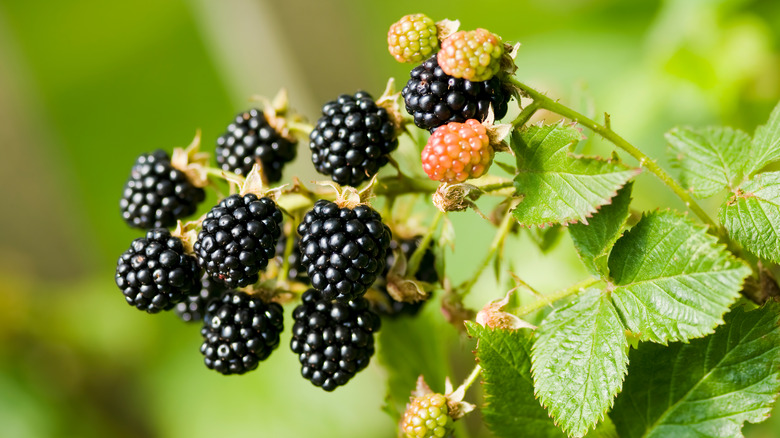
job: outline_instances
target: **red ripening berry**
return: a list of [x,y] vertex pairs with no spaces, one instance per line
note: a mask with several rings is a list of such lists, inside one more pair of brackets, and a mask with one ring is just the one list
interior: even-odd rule
[[459,183],[471,178],[476,178],[485,174],[492,163],[494,152],[488,137],[486,127],[474,119],[469,119],[465,123],[451,122],[436,129],[430,137],[421,155],[423,168],[430,179],[448,183]]

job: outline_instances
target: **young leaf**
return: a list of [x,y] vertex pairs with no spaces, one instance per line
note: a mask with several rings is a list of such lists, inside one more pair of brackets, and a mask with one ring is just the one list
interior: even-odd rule
[[569,227],[571,237],[581,259],[590,272],[598,276],[608,276],[608,256],[613,245],[620,235],[622,227],[629,215],[629,207],[631,200],[632,183],[629,182],[622,188],[618,192],[610,204],[601,207],[597,213],[589,219],[588,224],[574,224]]
[[614,409],[610,415],[615,424],[621,438],[676,438],[699,437],[729,438],[742,437],[741,428],[745,421],[756,423],[764,420],[768,417],[780,388],[780,329],[778,322],[780,307],[776,303],[748,312],[736,309],[726,316],[726,323],[706,338],[693,340],[690,344],[674,343],[666,347],[646,343],[631,352],[629,372],[623,391],[616,400]]
[[514,180],[514,185],[518,193],[523,196],[523,200],[512,213],[520,224],[528,226],[539,226],[557,223],[585,222],[599,207],[607,203],[625,183],[639,172],[635,169],[631,169],[620,163],[595,157],[576,157],[571,152],[573,146],[582,136],[581,132],[571,126],[560,123],[546,126],[535,125],[527,128],[521,133],[513,133],[511,146],[517,158],[518,172]]
[[614,396],[619,392],[627,369],[628,355],[628,343],[624,334],[625,328],[615,307],[598,287],[586,291],[565,307],[558,309],[546,318],[538,329],[537,338],[533,346],[533,372],[536,390],[540,400],[564,431],[573,436],[581,437],[602,418],[612,404]]
[[670,341],[681,341],[706,335],[722,322],[722,316],[737,298],[744,278],[751,273],[750,268],[719,245],[716,238],[707,234],[704,228],[696,225],[685,217],[670,211],[646,214],[639,223],[616,242],[609,257],[609,268],[613,283],[611,297],[631,331],[640,334],[640,339],[663,343]]
[[669,143],[672,156],[672,164],[680,169],[680,175],[679,179],[682,186],[690,190],[696,197],[705,198],[713,195],[728,187],[733,188],[738,186],[745,178],[745,170],[748,165],[750,144],[751,140],[749,135],[739,130],[721,127],[711,127],[702,129],[676,128],[666,134],[666,138]]
[[780,159],[780,102],[772,111],[767,124],[758,127],[755,132],[750,153],[748,155],[751,159],[746,172],[746,177],[751,175],[767,165]]
[[750,251],[762,258],[776,262],[780,262],[780,172],[768,172],[757,175],[751,180],[742,185],[720,209],[720,221],[728,231],[730,236]]
[[466,322],[469,335],[478,338],[477,357],[483,369],[483,387],[485,394],[485,405],[482,410],[485,422],[496,436],[502,438],[512,438],[521,436],[531,438],[564,438],[565,436],[554,424],[534,396],[533,382],[531,376],[531,333],[528,329],[514,330],[491,329],[472,322]]

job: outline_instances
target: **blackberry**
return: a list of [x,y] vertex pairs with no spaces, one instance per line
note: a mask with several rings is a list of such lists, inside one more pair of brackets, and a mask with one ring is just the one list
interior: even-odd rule
[[464,122],[469,119],[485,120],[492,103],[495,120],[503,118],[507,112],[510,93],[497,76],[485,82],[475,82],[450,76],[445,73],[438,64],[437,55],[434,55],[420,65],[411,70],[411,77],[402,91],[407,112],[413,117],[415,125],[423,129],[432,130],[449,122]]
[[301,375],[326,391],[332,391],[337,387],[345,384],[358,372],[367,366],[374,352],[374,342],[373,335],[380,327],[380,318],[369,310],[367,301],[362,297],[346,302],[323,300],[319,299],[317,291],[311,289],[302,295],[302,303],[293,312],[294,323],[291,344],[292,351],[298,354],[301,365]]
[[385,268],[385,256],[391,240],[391,233],[388,227],[382,223],[380,215],[370,207],[361,204],[352,209],[345,207],[341,208],[336,203],[320,199],[305,216],[297,231],[301,236],[302,263],[306,267],[312,286],[319,291],[324,299],[350,300],[363,295]]
[[172,167],[169,155],[160,149],[152,153],[144,154],[138,157],[131,171],[130,176],[125,185],[120,203],[123,219],[132,227],[147,229],[161,227],[170,227],[175,225],[177,220],[191,215],[196,211],[198,204],[205,199],[205,193],[203,189],[196,187],[189,181],[184,173]]
[[264,360],[278,347],[283,326],[283,309],[277,302],[265,303],[260,299],[238,291],[231,291],[224,294],[220,300],[214,300],[207,306],[203,327],[201,331],[204,340],[201,349],[206,366],[225,375],[234,374],[243,374],[256,368],[260,361]]
[[[409,239],[392,240],[386,256],[386,268],[372,287],[381,294],[376,300],[369,300],[371,310],[378,314],[391,317],[403,315],[413,316],[418,313],[426,301],[410,302],[400,302],[396,300],[388,293],[386,285],[386,278],[395,261],[393,250],[400,249],[406,257],[408,261],[419,246],[421,238],[420,236]],[[424,253],[415,276],[416,280],[432,283],[437,283],[439,279],[435,266],[435,256],[430,245]]]
[[283,166],[296,157],[297,142],[284,137],[269,124],[263,112],[257,109],[252,109],[237,115],[232,123],[228,125],[226,132],[218,138],[215,157],[218,164],[223,170],[228,171],[241,175],[247,175],[257,160],[261,161],[263,172],[268,182],[273,183],[281,180]]
[[386,109],[377,106],[370,94],[359,90],[354,96],[340,95],[337,100],[326,103],[322,109],[322,114],[310,136],[310,148],[312,152],[312,162],[319,173],[330,176],[338,184],[356,186],[375,175],[381,167],[388,163],[388,154],[397,148],[396,128]]
[[[306,273],[306,270],[302,263],[302,259],[300,245],[300,240],[296,233],[294,237],[293,248],[288,260],[288,272],[287,279],[304,283],[309,283],[309,279]],[[276,257],[278,265],[281,267],[283,262],[282,258],[285,252],[287,241],[287,235],[282,234],[276,246]]]
[[226,198],[208,212],[202,223],[202,228],[194,245],[194,250],[200,265],[210,277],[230,288],[240,287],[255,283],[258,279],[258,272],[266,267],[269,259],[274,258],[276,245],[281,233],[282,214],[273,200],[267,197],[259,198],[251,193],[242,196],[235,194]]
[[204,275],[201,279],[201,288],[199,294],[187,296],[185,300],[177,304],[174,309],[177,316],[185,322],[195,322],[202,321],[209,302],[220,297],[225,290],[223,286],[211,279],[208,275]]
[[182,242],[179,238],[172,236],[168,230],[163,228],[148,230],[144,238],[135,239],[130,246],[120,257],[117,264],[115,279],[117,285],[122,291],[128,304],[151,313],[155,313],[173,308],[175,304],[181,301],[189,294],[197,290],[200,274],[195,258],[185,254]]

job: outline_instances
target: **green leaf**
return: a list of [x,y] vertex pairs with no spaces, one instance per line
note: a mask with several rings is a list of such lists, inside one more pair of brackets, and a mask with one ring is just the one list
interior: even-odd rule
[[546,253],[554,248],[559,241],[562,234],[563,227],[559,225],[547,226],[549,227],[539,228],[536,227],[532,228],[528,228],[528,233],[533,242],[535,243],[542,253]]
[[720,209],[720,220],[727,230],[732,238],[739,242],[742,246],[762,258],[780,263],[780,172],[768,172],[757,175],[751,180],[742,185]]
[[750,158],[749,166],[746,172],[747,176],[751,175],[767,165],[780,159],[780,102],[772,111],[767,124],[758,127],[755,132],[750,153],[746,155]]
[[613,281],[611,297],[630,330],[640,335],[640,339],[663,343],[676,340],[685,340],[706,335],[722,322],[722,316],[737,298],[744,278],[751,273],[750,268],[719,245],[716,238],[707,234],[704,227],[696,225],[687,218],[670,211],[646,214],[639,223],[616,242],[609,257],[609,269]]
[[627,369],[628,355],[628,344],[624,333],[625,329],[617,311],[606,295],[598,288],[590,288],[566,306],[555,311],[545,319],[539,328],[533,348],[533,372],[536,390],[542,404],[548,408],[551,414],[564,431],[573,436],[581,437],[602,418],[620,389]]
[[629,372],[623,391],[616,400],[614,409],[610,415],[615,424],[621,438],[685,438],[703,437],[726,438],[742,437],[741,429],[744,422],[760,422],[767,418],[780,388],[780,327],[777,322],[780,306],[773,304],[748,312],[736,309],[726,316],[726,324],[718,328],[714,334],[702,339],[695,339],[688,344],[674,343],[667,347],[651,344],[642,344],[640,348],[631,352]]
[[450,355],[449,346],[457,344],[458,335],[454,327],[442,319],[437,302],[429,302],[422,309],[420,313],[413,318],[403,317],[382,320],[382,329],[378,334],[378,360],[386,368],[388,377],[388,389],[386,410],[397,421],[404,409],[415,386],[418,376],[423,375],[427,383],[436,390],[443,391],[443,384],[450,371],[446,357]]
[[485,422],[497,437],[506,438],[524,437],[531,438],[561,438],[566,437],[553,423],[546,412],[535,398],[531,373],[531,333],[528,329],[514,330],[490,329],[467,320],[466,325],[470,336],[475,337],[479,340],[476,355],[483,369],[483,387],[485,394],[485,405],[482,410]]
[[598,276],[606,276],[608,272],[608,257],[613,245],[620,235],[623,226],[629,215],[629,207],[631,200],[632,183],[628,183],[618,191],[618,195],[613,198],[611,203],[600,208],[598,212],[589,219],[588,224],[574,224],[569,227],[571,237],[581,259],[590,272]]
[[519,223],[526,226],[540,226],[557,223],[585,222],[599,207],[607,203],[628,180],[637,174],[638,170],[629,168],[615,160],[606,160],[595,157],[576,157],[571,152],[572,148],[582,136],[580,131],[569,125],[557,124],[544,126],[534,125],[521,132],[515,131],[512,136],[511,146],[516,155],[518,172],[514,180],[515,189],[524,199],[512,213]]
[[679,180],[682,186],[690,190],[696,197],[705,198],[713,195],[728,187],[735,188],[744,180],[746,168],[750,159],[749,153],[751,140],[749,135],[739,130],[721,127],[711,127],[702,129],[676,128],[666,134],[666,138],[669,143],[672,156],[672,165],[680,169]]

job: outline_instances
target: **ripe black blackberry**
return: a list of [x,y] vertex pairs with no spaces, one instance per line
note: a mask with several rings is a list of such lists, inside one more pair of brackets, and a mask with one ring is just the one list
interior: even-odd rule
[[321,300],[317,291],[311,289],[302,295],[302,303],[293,312],[294,322],[291,349],[298,354],[302,376],[327,391],[332,391],[337,387],[345,384],[358,372],[367,366],[374,352],[374,343],[373,334],[380,329],[380,318],[369,310],[367,301],[362,296],[347,302]]
[[[418,313],[426,301],[408,302],[400,302],[394,299],[387,291],[386,278],[395,261],[393,250],[400,248],[408,261],[419,246],[422,237],[416,237],[409,239],[392,240],[386,256],[386,267],[373,286],[380,294],[376,299],[369,300],[371,310],[381,315],[392,317],[404,315],[413,316]],[[435,256],[430,244],[424,253],[417,271],[414,276],[416,280],[431,283],[437,283],[439,279],[435,266]]]
[[203,275],[201,279],[201,288],[198,294],[187,296],[185,300],[177,304],[174,309],[177,316],[185,322],[195,322],[202,321],[205,314],[205,310],[211,300],[218,299],[225,290],[224,286],[216,282],[206,275]]
[[492,103],[495,120],[503,118],[507,112],[510,93],[497,76],[483,82],[474,82],[449,76],[440,68],[435,54],[420,65],[411,70],[411,77],[402,91],[407,112],[413,117],[415,125],[423,129],[431,130],[450,122],[464,122],[469,119],[485,120]]
[[212,300],[207,307],[201,332],[204,340],[200,349],[206,366],[223,374],[241,374],[255,369],[260,361],[264,361],[278,345],[283,327],[283,309],[277,302],[265,303],[260,299],[238,291],[229,291],[219,300]]
[[200,265],[210,277],[230,288],[240,287],[255,283],[258,279],[258,272],[266,267],[269,259],[274,258],[275,248],[281,232],[282,214],[273,200],[267,197],[259,198],[252,193],[244,195],[231,195],[209,211],[202,223],[202,228],[194,245],[194,250]]
[[172,167],[169,155],[160,149],[152,153],[144,154],[138,157],[131,171],[130,176],[125,185],[120,203],[123,219],[132,227],[147,229],[158,227],[170,227],[175,225],[177,220],[191,215],[196,211],[198,204],[205,199],[205,193],[203,189],[196,187],[189,181],[184,173]]
[[281,181],[283,165],[293,160],[296,156],[297,141],[286,138],[269,124],[264,113],[256,108],[237,115],[232,123],[228,125],[226,132],[218,138],[215,156],[217,162],[222,169],[241,175],[247,175],[258,159],[262,164],[263,172],[269,183]]
[[128,304],[151,313],[155,313],[172,308],[187,296],[197,290],[199,284],[200,272],[195,258],[185,254],[182,242],[179,238],[172,236],[168,230],[163,228],[148,230],[145,237],[136,239],[131,244],[130,248],[123,253],[118,260],[115,277],[116,284],[122,291]]
[[312,162],[319,173],[330,176],[338,184],[356,186],[375,175],[381,167],[388,163],[388,155],[397,148],[396,128],[386,109],[376,105],[370,94],[359,90],[354,96],[340,95],[337,100],[326,103],[322,109],[322,114],[310,136],[310,148],[312,152]]
[[301,236],[302,263],[306,267],[312,286],[321,293],[323,299],[351,300],[364,294],[382,272],[386,264],[385,256],[391,240],[391,230],[382,223],[380,214],[367,205],[359,205],[353,208],[340,207],[334,202],[319,200],[305,216],[297,231]]
[[[306,273],[306,268],[303,266],[300,245],[300,239],[296,233],[294,236],[292,251],[288,259],[288,272],[287,279],[309,284],[309,279]],[[281,266],[283,262],[282,258],[285,252],[287,241],[287,236],[282,234],[276,246],[276,259],[279,266]]]

